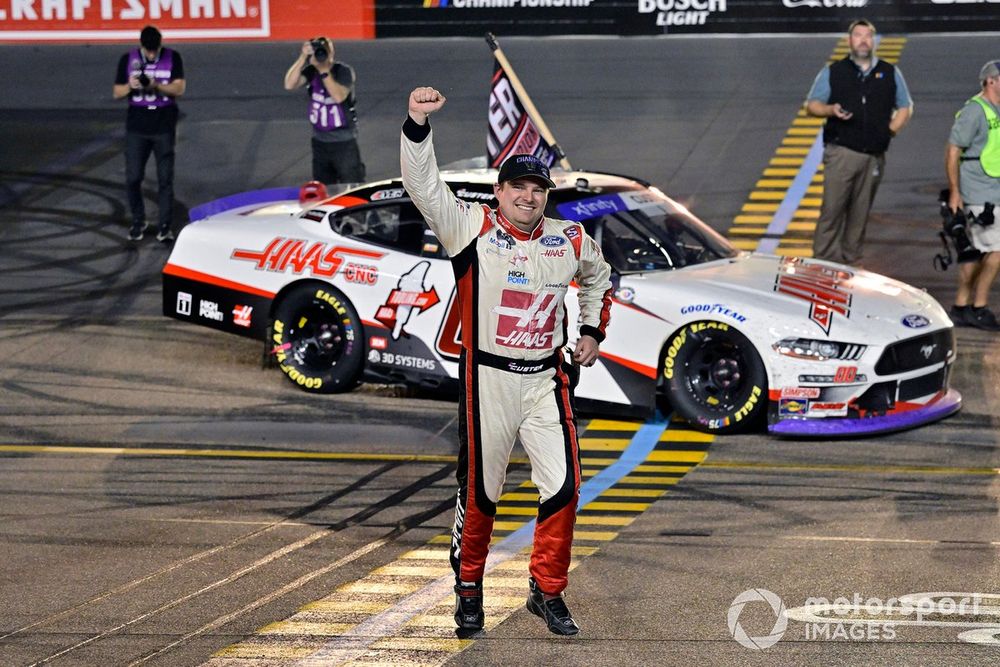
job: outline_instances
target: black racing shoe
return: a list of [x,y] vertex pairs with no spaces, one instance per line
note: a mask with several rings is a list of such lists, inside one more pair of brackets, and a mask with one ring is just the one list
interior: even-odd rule
[[456,635],[460,638],[468,638],[483,630],[485,618],[483,607],[483,592],[482,581],[471,584],[458,583],[454,588],[456,595],[456,602],[454,616],[456,624]]
[[145,231],[148,225],[144,222],[137,222],[132,224],[129,230],[128,237],[129,241],[137,241],[142,240]]
[[961,306],[953,305],[950,309],[948,314],[953,323],[957,327],[965,327],[970,326],[969,319],[971,312],[971,305]]
[[160,229],[158,232],[156,237],[159,242],[163,243],[167,243],[172,242],[175,238],[173,232],[169,229]]
[[545,621],[550,632],[558,635],[569,636],[576,635],[580,630],[579,626],[574,621],[562,596],[545,600],[544,595],[533,578],[529,578],[529,594],[526,605],[527,609],[532,613],[540,617]]
[[969,314],[967,321],[970,326],[983,330],[996,332],[1000,330],[1000,324],[993,312],[986,307],[972,307]]

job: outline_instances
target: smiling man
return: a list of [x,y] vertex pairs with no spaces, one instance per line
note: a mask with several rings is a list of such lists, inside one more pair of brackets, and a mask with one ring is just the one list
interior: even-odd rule
[[428,116],[444,107],[445,97],[432,87],[419,87],[411,93],[401,139],[401,164],[404,186],[451,259],[456,276],[458,301],[462,319],[462,348],[460,368],[458,495],[450,559],[456,575],[456,633],[463,638],[482,630],[484,623],[482,580],[496,512],[514,439],[519,438],[531,461],[532,479],[539,491],[539,506],[531,561],[527,609],[544,619],[550,632],[571,636],[580,632],[564,601],[580,480],[579,448],[567,374],[563,370],[562,346],[568,342],[565,299],[570,283],[576,281],[580,308],[579,333],[572,357],[574,364],[593,366],[609,320],[611,289],[610,268],[597,245],[578,223],[544,217],[549,190],[555,187],[546,164],[530,153],[510,156],[501,167],[494,188],[498,209],[457,199],[439,175]]

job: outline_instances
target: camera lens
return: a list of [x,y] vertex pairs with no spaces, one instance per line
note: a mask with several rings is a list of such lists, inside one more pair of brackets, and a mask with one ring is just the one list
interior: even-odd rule
[[329,57],[329,52],[324,42],[320,40],[312,41],[313,55],[316,61],[321,62],[325,61]]

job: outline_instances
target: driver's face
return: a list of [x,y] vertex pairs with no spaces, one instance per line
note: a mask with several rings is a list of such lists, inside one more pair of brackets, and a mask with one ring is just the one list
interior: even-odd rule
[[548,189],[542,184],[531,178],[518,178],[504,183],[494,185],[494,191],[499,204],[498,208],[505,217],[523,231],[532,231],[544,213],[547,200]]

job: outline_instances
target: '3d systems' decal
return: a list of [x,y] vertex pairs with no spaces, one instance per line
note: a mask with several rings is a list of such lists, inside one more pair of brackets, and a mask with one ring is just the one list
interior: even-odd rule
[[425,311],[432,307],[440,301],[439,297],[433,286],[428,290],[424,284],[430,263],[425,261],[419,263],[400,277],[397,287],[390,292],[385,303],[378,308],[374,318],[390,329],[392,339],[397,340],[401,334],[405,333],[404,328],[412,315]]

